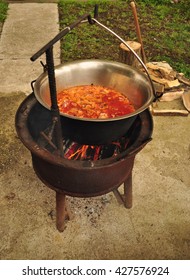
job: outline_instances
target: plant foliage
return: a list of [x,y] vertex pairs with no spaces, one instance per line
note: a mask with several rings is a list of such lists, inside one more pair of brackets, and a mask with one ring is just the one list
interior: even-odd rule
[[6,18],[7,14],[8,7],[8,3],[3,0],[0,0],[0,22],[4,22]]

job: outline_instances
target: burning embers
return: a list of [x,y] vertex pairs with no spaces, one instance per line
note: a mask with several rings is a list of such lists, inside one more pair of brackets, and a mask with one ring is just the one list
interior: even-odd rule
[[[129,178],[129,184],[131,184],[131,174],[136,154],[151,140],[153,126],[152,117],[149,111],[147,110],[138,115],[131,127],[124,136],[109,144],[96,146],[91,144],[89,146],[76,144],[67,138],[60,140],[63,145],[64,153],[60,155],[60,151],[56,145],[54,129],[55,124],[52,119],[52,113],[40,105],[33,95],[29,95],[19,107],[15,119],[15,124],[17,133],[22,142],[31,153],[32,157],[32,164],[35,172],[39,178],[43,183],[57,192],[72,196],[81,197],[89,197],[102,195],[111,191],[119,186]],[[66,208],[61,207],[62,214]],[[64,124],[61,128],[64,129]]]
[[[107,144],[93,145],[82,144],[72,140],[68,138],[63,138],[63,149],[62,158],[70,160],[92,162],[110,158],[115,159],[121,154],[122,155],[129,147],[135,138],[137,138],[140,130],[141,124],[140,118],[137,118],[129,129],[124,136],[122,136],[118,139]],[[53,153],[57,154],[57,148],[54,142],[53,135],[55,124],[53,121],[52,124],[48,126],[45,130],[40,132],[40,136],[37,141],[39,146]]]
[[90,160],[94,161],[104,159],[110,157],[116,156],[126,150],[127,147],[129,142],[129,138],[127,137],[122,137],[117,141],[113,142],[109,144],[103,145],[82,145],[73,141],[69,140],[64,141],[64,158],[71,160]]
[[[134,138],[136,138],[140,127],[140,120],[136,119],[136,120],[126,134],[118,139],[107,144],[93,145],[81,144],[74,141],[70,139],[63,139],[63,155],[62,153],[63,158],[70,160],[94,161],[102,160],[104,159],[116,157],[126,151],[131,144]],[[52,135],[53,128],[52,130],[53,124],[51,128],[50,125],[46,130],[40,133],[41,136],[39,137],[38,142],[39,145],[47,150],[51,151],[52,153],[56,152],[56,147],[53,142]]]

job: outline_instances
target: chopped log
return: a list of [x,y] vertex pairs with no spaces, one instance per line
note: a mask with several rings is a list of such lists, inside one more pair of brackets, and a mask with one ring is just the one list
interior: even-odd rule
[[165,88],[163,84],[157,83],[153,81],[153,84],[156,92],[159,93],[164,93]]
[[147,68],[148,69],[150,74],[155,76],[156,77],[160,78],[164,78],[170,81],[176,79],[176,75],[177,73],[173,69],[168,63],[163,61],[164,62],[150,62],[146,64]]
[[165,89],[167,89],[180,86],[180,84],[178,80],[179,79],[176,79],[172,81],[165,79],[167,78],[162,78],[156,77],[156,76],[149,73],[151,78],[153,81],[158,83],[164,85]]
[[169,109],[153,109],[153,107],[151,111],[152,115],[157,116],[188,116],[189,112],[187,110],[183,110]]
[[159,100],[162,101],[171,101],[182,98],[182,96],[184,92],[184,90],[179,90],[181,91],[176,91],[166,92],[163,94]]
[[[123,63],[127,64],[136,68],[140,68],[141,66],[141,65],[137,59],[131,51],[122,43],[120,45],[119,60]],[[137,55],[141,58],[141,44],[137,42],[133,41],[126,41],[126,42],[129,46],[130,47],[135,51]]]
[[185,92],[184,93],[182,96],[183,103],[185,108],[190,112],[190,90],[189,90]]
[[178,80],[182,83],[188,86],[190,86],[190,80],[183,75],[185,74],[179,73],[177,75]]
[[165,89],[171,89],[169,88],[179,87],[180,85],[179,81],[177,80],[179,79],[176,79],[172,81],[167,80],[165,84]]

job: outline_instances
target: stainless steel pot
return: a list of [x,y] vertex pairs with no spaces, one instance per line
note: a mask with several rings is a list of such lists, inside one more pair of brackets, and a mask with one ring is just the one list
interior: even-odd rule
[[[146,66],[139,56],[134,51],[120,36],[97,20],[97,10],[95,6],[94,19],[89,15],[83,15],[78,21],[67,27],[63,30],[31,57],[31,61],[35,61],[42,53],[46,52],[47,73],[42,74],[36,81],[33,87],[33,90],[37,99],[43,106],[52,111],[52,119],[57,120],[56,131],[56,144],[62,154],[62,135],[68,137],[73,140],[83,144],[102,144],[110,142],[117,139],[127,133],[138,114],[146,110],[156,97],[154,87]],[[141,64],[145,71],[147,76],[135,69],[122,63],[102,60],[86,60],[76,61],[59,66],[55,68],[53,60],[53,45],[77,25],[87,18],[90,24],[96,23],[101,27],[105,29],[120,40],[133,54]],[[56,93],[66,88],[79,85],[91,85],[89,84],[100,85],[110,87],[119,91],[127,96],[135,106],[136,110],[134,113],[111,119],[95,119],[79,118],[61,113],[61,117],[58,109],[56,97]]]
[[[136,111],[130,114],[110,119],[95,119],[79,118],[61,113],[61,119],[63,136],[68,137],[80,143],[87,144],[104,144],[117,139],[125,134],[131,126],[137,115],[147,109],[155,97],[150,83],[146,75],[136,69],[122,63],[103,60],[81,60],[68,63],[55,67],[55,76],[57,93],[66,88],[79,85],[99,85],[109,87],[119,91],[128,97],[130,101],[134,104]],[[49,85],[47,72],[39,76],[39,77],[34,84],[34,93],[38,101],[45,107],[50,110],[51,106]]]
[[[102,60],[97,60],[81,60],[63,64],[55,67],[55,76],[57,93],[66,88],[79,85],[99,85],[109,87],[117,90],[127,96],[130,101],[134,104],[136,110],[133,113],[119,117],[108,119],[94,119],[80,118],[61,113],[60,112],[63,131],[63,135],[81,143],[92,144],[101,144],[113,141],[124,135],[131,126],[137,115],[147,109],[153,101],[155,97],[151,84],[146,75],[130,66],[117,62]],[[34,93],[38,101],[45,107],[50,110],[51,108],[51,102],[48,77],[47,73],[42,73],[34,84]]]

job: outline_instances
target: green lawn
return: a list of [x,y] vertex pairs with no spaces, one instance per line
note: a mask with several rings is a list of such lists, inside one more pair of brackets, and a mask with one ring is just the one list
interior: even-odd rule
[[6,18],[8,7],[8,3],[3,0],[0,0],[0,22],[3,23]]
[[[188,77],[190,77],[190,35],[190,0],[182,0],[176,4],[172,4],[170,0],[142,0],[136,2],[137,11],[144,45],[145,53],[148,61],[159,61],[166,60],[177,72],[182,72]],[[59,0],[60,27],[62,28],[74,22],[79,16],[89,12],[93,15],[94,4],[99,4],[99,21],[106,25],[117,33],[125,40],[137,40],[136,30],[135,29],[134,20],[130,4],[131,1],[125,1],[91,0],[89,1]],[[120,42],[114,37],[106,31],[95,25],[90,25],[87,23],[77,27],[62,39],[62,61],[68,61],[83,58],[103,58],[107,59],[118,60]]]
[[[172,4],[170,0],[137,0],[136,3],[138,16],[144,45],[145,53],[148,61],[159,61],[166,60],[176,71],[184,73],[186,77],[190,77],[190,8],[190,0],[182,0],[176,4]],[[79,16],[89,12],[93,15],[94,4],[99,4],[99,21],[113,30],[125,40],[137,40],[133,16],[129,1],[93,0],[84,1],[70,0],[60,0],[58,5],[60,18],[60,27],[61,29],[75,21]],[[61,45],[62,51],[62,61],[68,61],[83,58],[102,58],[115,60],[119,60],[119,46],[120,42],[114,37],[106,31],[95,25],[90,25],[87,23],[77,27],[64,38]],[[6,18],[8,7],[6,0],[0,0],[0,22],[3,23]]]

